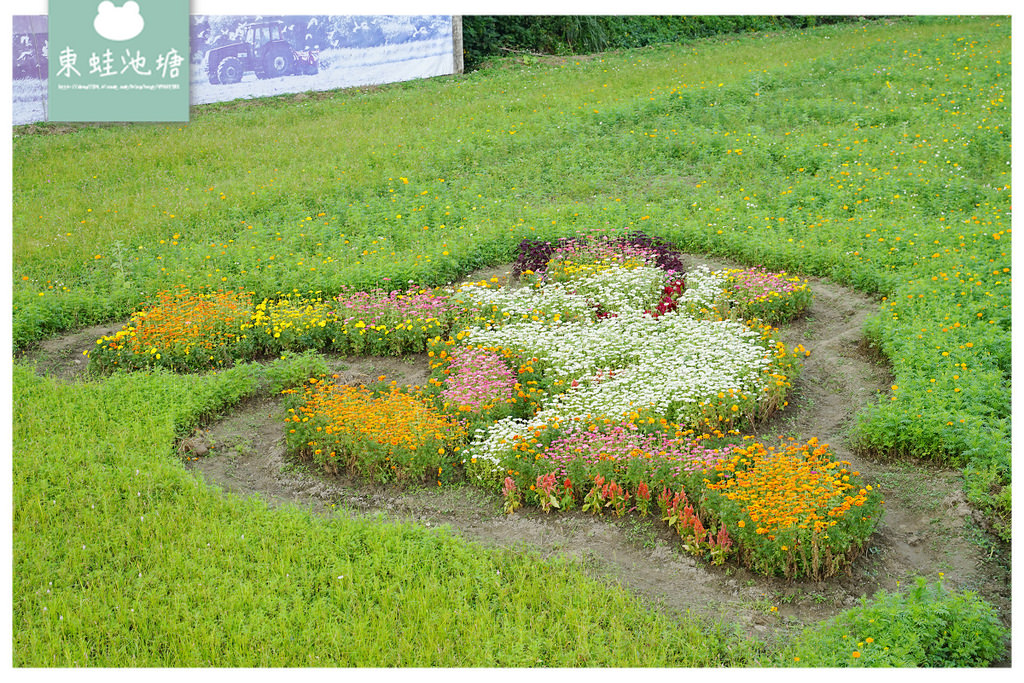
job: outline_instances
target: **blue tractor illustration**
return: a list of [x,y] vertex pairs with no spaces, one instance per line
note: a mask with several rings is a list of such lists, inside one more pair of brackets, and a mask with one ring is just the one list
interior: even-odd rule
[[316,50],[295,51],[283,36],[283,22],[262,22],[245,25],[242,30],[243,40],[210,49],[205,58],[207,75],[211,84],[230,84],[239,82],[246,73],[253,72],[260,80],[294,74],[317,74],[319,69],[319,56]]

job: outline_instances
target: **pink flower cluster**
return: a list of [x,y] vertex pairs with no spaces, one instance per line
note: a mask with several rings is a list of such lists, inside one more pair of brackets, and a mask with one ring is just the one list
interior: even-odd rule
[[783,294],[793,292],[798,283],[789,281],[779,274],[768,272],[762,268],[752,268],[733,274],[734,282],[733,287],[736,294],[746,300],[751,301],[769,297],[773,293]]
[[631,260],[635,260],[648,264],[655,264],[658,256],[655,251],[640,246],[604,239],[591,241],[577,240],[568,241],[556,249],[551,256],[551,260],[570,259],[595,260],[610,259],[623,262]]
[[450,404],[474,412],[478,412],[498,403],[504,402],[512,398],[516,382],[511,369],[499,354],[489,350],[472,347],[462,347],[452,350],[449,361],[449,373],[446,383],[446,387],[441,393],[444,400]]
[[617,425],[608,431],[594,432],[583,429],[571,432],[554,440],[543,453],[543,457],[553,462],[557,466],[553,471],[559,480],[567,477],[569,464],[578,460],[588,465],[604,460],[626,461],[631,458],[643,458],[656,462],[673,462],[670,475],[677,478],[685,473],[710,468],[732,448],[714,449],[704,447],[699,440],[677,439],[668,438],[662,434],[644,434],[631,425]]
[[380,289],[364,292],[343,293],[336,298],[339,303],[339,314],[347,320],[358,319],[369,325],[400,321],[406,318],[440,318],[446,314],[456,312],[460,308],[446,296],[430,289],[420,289],[415,287],[403,292],[397,290],[388,292]]

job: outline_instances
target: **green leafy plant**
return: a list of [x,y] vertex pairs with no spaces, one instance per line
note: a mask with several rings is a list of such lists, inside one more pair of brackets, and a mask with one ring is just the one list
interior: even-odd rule
[[818,667],[881,666],[952,667],[987,667],[1005,653],[1008,631],[1000,623],[991,605],[971,592],[956,592],[946,588],[941,577],[933,583],[919,577],[911,588],[904,592],[882,592],[818,627],[806,630],[780,659],[783,665]]

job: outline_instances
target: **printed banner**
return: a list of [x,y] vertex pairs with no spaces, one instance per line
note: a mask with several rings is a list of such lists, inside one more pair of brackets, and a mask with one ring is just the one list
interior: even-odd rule
[[48,78],[49,119],[55,121],[187,121],[189,112],[189,0],[120,0],[120,6],[109,0],[49,0],[49,41]]
[[[187,120],[187,105],[295,93],[391,83],[456,73],[453,18],[449,16],[411,15],[192,15],[187,21],[188,50],[179,50],[186,60],[178,66],[178,78],[184,78],[188,102],[173,117],[146,120]],[[55,2],[50,3],[50,16],[14,16],[13,124],[17,125],[41,121],[91,121],[130,120],[121,113],[116,117],[91,118],[78,108],[77,114],[53,109],[57,102],[46,97],[56,84],[71,84],[94,69],[89,60],[96,54],[94,80],[114,78],[98,75],[105,69],[123,71],[138,82],[160,83],[165,65],[169,70],[171,62],[151,40],[131,47],[140,37],[111,47],[108,62],[104,50],[60,39],[54,32]],[[164,0],[145,0],[137,3],[145,21],[148,5],[163,4]],[[97,5],[93,0],[63,0],[78,5]],[[91,27],[93,19],[79,24],[76,35]],[[152,72],[146,77],[134,73],[136,69]],[[79,95],[90,91],[78,88]]]
[[452,21],[451,16],[335,16],[313,15],[291,16],[224,16],[196,15],[191,18],[192,70],[192,103],[197,104],[236,99],[404,81],[454,73]]

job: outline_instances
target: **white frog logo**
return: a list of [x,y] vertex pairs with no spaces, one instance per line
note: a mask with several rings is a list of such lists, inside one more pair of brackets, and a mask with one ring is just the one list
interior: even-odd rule
[[105,0],[98,5],[98,12],[93,23],[94,28],[99,35],[106,39],[114,41],[127,41],[137,36],[142,32],[144,25],[144,20],[140,13],[138,2],[130,0],[121,7],[116,7],[110,0]]

